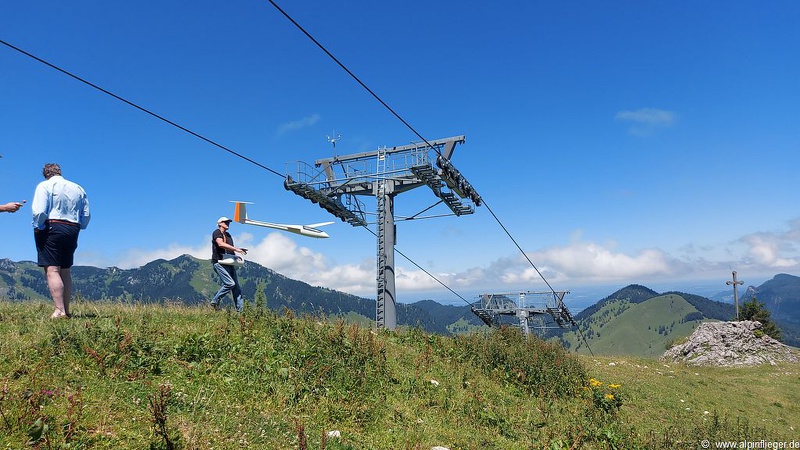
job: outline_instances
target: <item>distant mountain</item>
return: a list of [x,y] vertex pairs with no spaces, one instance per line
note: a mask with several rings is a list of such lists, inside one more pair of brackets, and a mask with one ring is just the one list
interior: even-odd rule
[[[630,284],[575,315],[579,330],[551,330],[545,337],[559,339],[568,347],[580,352],[587,352],[584,337],[594,352],[640,355],[661,355],[666,343],[689,335],[697,324],[705,320],[731,320],[735,314],[733,305],[692,294],[680,292],[659,293],[645,286]],[[136,269],[103,268],[76,266],[72,268],[74,292],[85,299],[148,303],[177,302],[191,305],[207,303],[219,288],[210,261],[184,255],[168,261],[161,258]],[[245,298],[252,302],[259,285],[263,287],[268,307],[278,311],[287,308],[299,314],[321,314],[366,323],[374,322],[376,301],[321,287],[314,287],[300,281],[291,279],[248,260],[238,271]],[[765,304],[782,331],[786,344],[800,347],[800,277],[781,274],[758,287],[749,287],[739,301],[744,301],[754,296]],[[419,327],[431,333],[454,334],[470,331],[485,325],[471,312],[469,305],[460,306],[442,305],[430,299],[414,303],[397,305],[398,325]],[[30,261],[16,262],[0,258],[0,297],[14,301],[40,299],[50,300],[42,269]]]
[[[72,269],[74,294],[88,300],[106,300],[147,303],[176,302],[192,305],[207,303],[219,288],[210,260],[201,260],[188,255],[183,255],[171,260],[158,259],[136,269],[102,268],[75,265]],[[316,287],[288,278],[249,260],[237,272],[245,299],[253,301],[259,285],[263,286],[268,308],[279,311],[286,307],[300,314],[317,314],[346,317],[350,320],[375,321],[376,301],[321,287]],[[397,304],[398,325],[417,326],[429,332],[445,334],[481,326],[482,322],[470,311],[469,306],[449,306],[430,301],[424,301],[411,304]],[[0,297],[15,301],[40,299],[47,300],[49,295],[42,269],[30,261],[15,262],[0,258]]]
[[565,330],[555,333],[554,338],[560,340],[564,346],[577,352],[611,355],[626,355],[648,357],[659,356],[664,353],[671,342],[690,335],[701,322],[711,320],[728,320],[734,316],[734,305],[717,302],[695,295],[677,292],[669,292],[661,294],[641,285],[629,285],[603,299],[575,316],[577,329]]
[[723,321],[729,321],[734,319],[735,313],[735,308],[732,308],[730,304],[724,302],[712,300],[701,296],[675,291],[669,291],[661,295],[675,294],[682,297],[702,314],[704,318]]
[[595,304],[583,310],[575,316],[576,321],[593,315],[609,303],[615,302],[621,300],[636,304],[647,300],[659,294],[658,293],[646,287],[640,285],[632,284],[619,290],[605,298],[599,301]]
[[764,303],[772,318],[781,330],[784,343],[791,346],[800,347],[800,277],[787,274],[779,274],[757,287],[750,286],[740,298],[740,304],[755,297],[759,301]]

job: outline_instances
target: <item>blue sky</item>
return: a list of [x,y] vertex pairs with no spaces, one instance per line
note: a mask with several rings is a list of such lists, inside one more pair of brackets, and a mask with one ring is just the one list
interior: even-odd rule
[[[446,2],[286,1],[280,6],[428,140],[466,134],[452,159],[555,289],[578,292],[591,286],[621,287],[634,282],[674,290],[703,280],[724,287],[733,269],[749,284],[759,284],[778,273],[800,274],[800,215],[797,178],[800,161],[800,3],[792,1],[627,2]],[[281,173],[293,173],[297,163],[420,140],[266,1],[114,2],[76,0],[72,2],[1,2],[0,38]],[[281,178],[89,87],[0,44],[0,201],[30,200],[45,162],[60,162],[65,176],[85,186],[94,212],[91,225],[81,236],[75,264],[128,268],[186,253],[208,259],[216,217],[233,214],[231,200],[251,200],[250,217],[274,222],[311,223],[332,220],[324,210],[283,189]],[[543,289],[545,285],[484,206],[472,215],[399,223],[397,248],[461,295]],[[333,238],[317,240],[234,223],[231,230],[238,244],[251,248],[249,258],[294,279],[374,298],[376,240],[368,231],[338,221],[326,229]],[[446,303],[459,299],[397,255],[397,289],[400,302],[429,297]],[[20,212],[0,216],[5,237],[0,257],[35,261],[28,204]],[[396,214],[414,214],[435,200],[426,187],[397,196]],[[334,150],[325,138],[335,132],[343,136]],[[374,211],[375,198],[360,198]]]

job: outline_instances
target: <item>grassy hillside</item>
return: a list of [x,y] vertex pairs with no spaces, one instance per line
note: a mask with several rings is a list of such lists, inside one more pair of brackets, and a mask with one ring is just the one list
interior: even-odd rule
[[190,306],[125,305],[79,302],[73,308],[75,319],[50,321],[50,303],[0,303],[0,448],[143,448],[222,449],[255,448],[286,449],[429,449],[436,446],[458,449],[676,448],[694,448],[701,439],[789,440],[800,427],[799,365],[741,369],[692,369],[681,366],[667,367],[655,360],[594,358],[567,354],[562,347],[524,336],[511,328],[450,338],[413,329],[380,332],[341,321],[280,316],[266,310],[247,309],[243,316]]
[[641,357],[658,357],[664,353],[669,343],[689,336],[700,322],[703,315],[691,304],[681,296],[676,294],[664,294],[639,303],[633,303],[627,300],[613,300],[607,301],[589,317],[585,317],[578,321],[580,331],[586,342],[582,339],[577,330],[566,331],[562,336],[562,341],[569,348],[581,354],[590,354],[589,347],[594,355],[633,355]]
[[[703,431],[695,435],[700,439],[721,440],[746,440],[741,433],[721,432],[712,437],[715,420],[739,427],[765,427],[764,440],[797,440],[800,435],[800,391],[796,387],[800,379],[800,364],[733,368],[691,367],[681,364],[666,364],[651,358],[581,357],[587,371],[602,380],[613,380],[625,387],[626,403],[622,409],[621,422],[641,430],[660,430],[670,434],[670,424],[698,423]],[[696,441],[678,448],[699,448]]]
[[[161,258],[136,269],[100,268],[85,266],[72,267],[73,291],[76,296],[90,300],[130,303],[181,303],[189,305],[206,305],[220,287],[210,261],[183,255],[168,261]],[[271,310],[281,310],[285,307],[303,313],[321,313],[334,316],[353,314],[375,319],[375,299],[369,299],[293,280],[248,260],[237,272],[245,301],[254,302],[259,291]],[[397,324],[420,327],[430,332],[447,334],[482,326],[481,322],[470,310],[469,306],[442,305],[432,301],[423,301],[411,304],[397,304]],[[16,262],[0,258],[0,299],[45,301],[50,298],[42,269],[31,262]]]

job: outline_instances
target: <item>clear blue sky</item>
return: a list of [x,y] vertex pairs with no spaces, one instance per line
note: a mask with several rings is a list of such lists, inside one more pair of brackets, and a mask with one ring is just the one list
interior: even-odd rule
[[[444,2],[313,1],[280,3],[284,9],[428,140],[466,134],[453,160],[556,290],[580,291],[583,286],[641,284],[677,288],[697,279],[723,284],[736,269],[747,284],[758,284],[778,273],[800,274],[800,211],[797,180],[800,158],[800,3],[795,1],[555,2]],[[281,173],[293,173],[296,162],[334,156],[325,136],[341,132],[337,155],[409,143],[419,139],[266,1],[116,2],[78,0],[71,2],[0,2],[0,38]],[[60,162],[65,176],[86,187],[94,214],[90,226],[81,236],[75,264],[129,268],[185,253],[210,258],[210,236],[218,216],[233,214],[229,200],[249,200],[252,219],[308,224],[332,219],[324,210],[283,189],[282,179],[0,44],[0,201],[30,200],[45,162]],[[398,224],[398,249],[461,294],[542,289],[545,285],[484,207],[472,215]],[[374,298],[376,240],[369,232],[338,221],[326,229],[333,238],[318,240],[234,223],[231,230],[238,244],[252,249],[249,258],[291,278]],[[0,215],[4,237],[0,258],[35,260],[29,204],[17,213]],[[426,296],[448,303],[456,297],[398,255],[398,299],[403,302]],[[422,187],[396,198],[396,214],[413,214],[434,201],[431,192]],[[374,211],[374,198],[361,198]]]

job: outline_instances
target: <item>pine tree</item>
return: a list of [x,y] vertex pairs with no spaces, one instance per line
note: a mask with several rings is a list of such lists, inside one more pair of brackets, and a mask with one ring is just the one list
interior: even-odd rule
[[782,341],[780,330],[772,320],[770,312],[766,308],[764,303],[757,300],[754,295],[751,300],[744,302],[740,311],[740,320],[749,320],[761,322],[762,326],[761,331],[776,340]]
[[260,311],[267,308],[267,299],[265,293],[265,287],[263,281],[259,280],[256,288],[255,297],[255,304],[256,308]]

